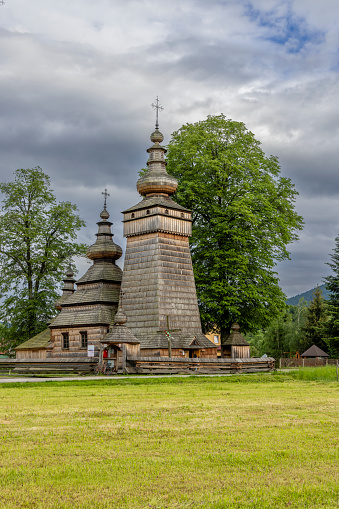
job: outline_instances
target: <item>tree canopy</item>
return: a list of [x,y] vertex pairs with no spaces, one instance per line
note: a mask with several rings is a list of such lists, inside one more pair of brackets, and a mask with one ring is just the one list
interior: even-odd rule
[[4,324],[7,337],[14,347],[42,330],[46,323],[54,313],[54,302],[57,296],[56,287],[62,279],[71,256],[84,255],[86,246],[76,243],[77,231],[86,224],[76,213],[77,207],[69,202],[57,202],[50,186],[50,180],[40,167],[30,169],[18,169],[12,182],[0,183],[0,189],[3,197],[0,220],[0,292],[3,298],[0,314],[0,319]]
[[326,326],[326,334],[325,341],[329,350],[328,353],[335,358],[339,358],[339,236],[337,236],[335,240],[335,247],[331,256],[331,262],[328,263],[332,270],[332,274],[324,279],[327,289],[330,293],[328,301],[328,307],[329,317]]
[[266,157],[259,143],[243,123],[229,120],[223,114],[192,124],[187,124],[173,134],[168,147],[168,172],[178,179],[179,184],[175,200],[193,211],[193,230],[191,242],[192,259],[203,326],[206,330],[217,326],[223,338],[228,333],[232,322],[238,321],[243,331],[252,331],[265,326],[284,308],[286,298],[279,286],[279,279],[274,269],[277,262],[288,258],[287,244],[297,238],[296,232],[302,228],[302,218],[296,213],[294,204],[297,193],[289,178],[280,177],[280,167],[276,156]]

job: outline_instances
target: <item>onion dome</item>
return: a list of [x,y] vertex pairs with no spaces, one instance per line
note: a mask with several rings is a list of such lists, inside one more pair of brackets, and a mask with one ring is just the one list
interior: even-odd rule
[[148,149],[149,157],[147,162],[148,172],[137,181],[137,190],[142,196],[163,195],[167,196],[175,194],[178,184],[177,180],[168,174],[166,170],[165,154],[167,150],[159,144],[164,140],[163,135],[156,126],[155,131],[151,134],[150,138],[154,145]]
[[62,305],[68,297],[74,293],[75,291],[74,282],[75,284],[75,279],[73,278],[74,274],[72,269],[70,265],[69,266],[66,273],[66,278],[62,281],[64,282],[63,293],[55,303],[55,307],[57,310],[61,310]]
[[112,239],[113,235],[111,231],[111,227],[113,223],[108,220],[110,216],[105,207],[100,215],[101,221],[97,222],[99,229],[98,227],[97,239],[95,243],[88,248],[87,254],[88,258],[93,260],[106,258],[115,260],[119,259],[122,255],[122,251],[121,247],[114,243]]
[[127,320],[127,317],[121,305],[119,308],[115,316],[114,323],[115,321],[115,325],[122,325],[126,324]]
[[123,343],[134,344],[140,344],[140,342],[131,332],[126,325],[127,320],[127,316],[123,310],[120,299],[120,304],[117,312],[114,319],[114,325],[110,327],[109,331],[101,341],[101,343],[115,344],[119,344]]

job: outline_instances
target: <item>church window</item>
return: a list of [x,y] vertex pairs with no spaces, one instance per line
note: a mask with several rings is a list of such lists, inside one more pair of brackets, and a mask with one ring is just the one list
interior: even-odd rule
[[63,349],[69,349],[69,334],[67,331],[66,333],[62,333],[63,339]]
[[131,215],[131,218],[134,218],[135,216],[135,214],[133,212]]
[[82,331],[80,332],[81,340],[81,348],[87,348],[88,344],[88,342],[87,331]]
[[184,218],[184,213],[181,213],[181,218]]
[[147,208],[146,214],[150,214],[150,210],[148,209]]
[[165,211],[165,214],[169,214],[169,212],[167,208]]

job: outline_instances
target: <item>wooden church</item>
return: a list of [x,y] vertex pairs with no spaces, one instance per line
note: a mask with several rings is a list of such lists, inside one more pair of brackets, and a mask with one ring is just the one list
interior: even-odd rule
[[237,356],[237,369],[242,369],[239,363],[242,359],[248,363],[248,369],[252,369],[254,360],[250,359],[249,345],[240,333],[238,324],[233,325],[228,339],[222,346],[222,359],[217,359],[217,347],[202,332],[189,244],[192,227],[191,211],[178,204],[172,199],[178,184],[176,179],[167,173],[165,158],[166,149],[161,146],[164,137],[159,130],[157,115],[156,127],[150,138],[153,145],[147,150],[149,155],[146,172],[137,182],[137,189],[142,198],[140,202],[123,212],[124,235],[127,239],[124,267],[123,272],[115,262],[122,256],[122,248],[114,243],[106,203],[107,194],[105,189],[105,205],[100,217],[96,242],[88,249],[87,256],[93,263],[84,275],[75,283],[71,269],[67,272],[64,284],[63,293],[56,303],[59,314],[50,321],[48,329],[16,348],[17,359],[34,358],[63,361],[84,359],[90,357],[101,364],[105,360],[119,372],[126,370],[126,362],[130,359],[131,372],[138,372],[137,363],[148,361],[153,366],[166,361],[169,370],[172,360],[181,369],[188,366],[209,365],[208,369],[231,369],[232,363]]

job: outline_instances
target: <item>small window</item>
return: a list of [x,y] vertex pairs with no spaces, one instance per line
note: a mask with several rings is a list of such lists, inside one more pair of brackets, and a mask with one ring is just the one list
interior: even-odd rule
[[181,218],[184,218],[184,213],[181,213]]
[[147,208],[146,214],[150,214],[150,210],[148,209]]
[[131,215],[131,218],[134,218],[135,216],[135,214],[133,212]]
[[63,339],[63,349],[69,349],[69,334],[67,331],[66,333],[62,333]]
[[169,212],[167,208],[165,211],[165,214],[169,214]]
[[80,332],[81,340],[81,348],[87,348],[88,344],[88,342],[87,331],[82,331]]
[[214,343],[218,344],[219,343],[219,339],[218,335],[214,335]]

